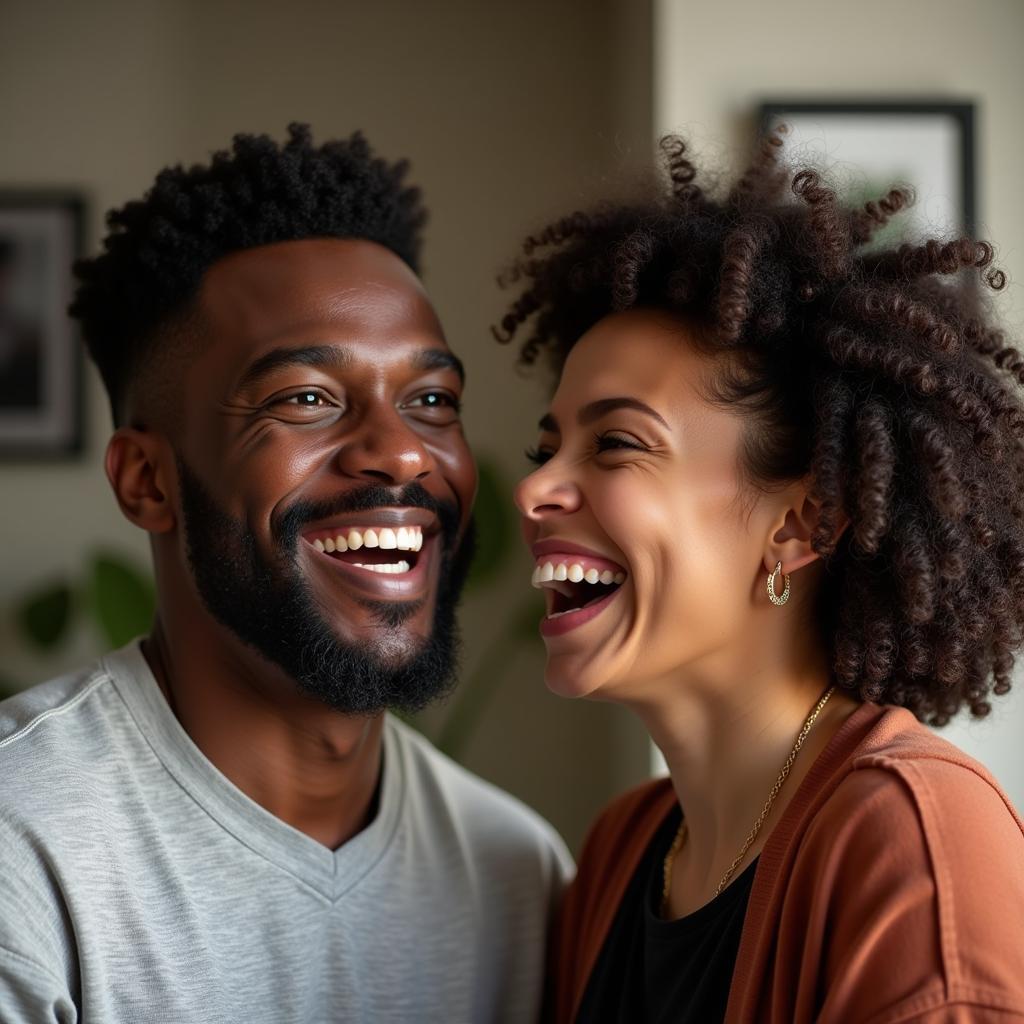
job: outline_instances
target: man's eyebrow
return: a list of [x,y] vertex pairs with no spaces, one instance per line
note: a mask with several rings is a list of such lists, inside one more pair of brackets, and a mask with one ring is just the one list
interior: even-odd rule
[[[329,368],[342,368],[351,365],[352,357],[349,351],[334,345],[314,345],[297,348],[276,348],[255,360],[242,375],[236,390],[243,391],[256,385],[277,370],[293,366]],[[453,370],[462,382],[466,381],[463,363],[451,352],[441,349],[425,349],[416,354],[412,361],[413,368],[422,371],[445,369]]]
[[413,365],[415,369],[426,371],[437,370],[451,370],[459,376],[461,382],[465,383],[465,370],[462,361],[451,352],[445,349],[430,348],[420,351],[413,359]]
[[292,366],[340,368],[349,365],[352,360],[350,353],[345,349],[326,344],[294,348],[275,348],[257,359],[245,370],[238,383],[237,390],[242,391],[254,386],[279,369]]
[[[577,415],[577,421],[582,426],[588,425],[610,412],[620,409],[631,409],[649,416],[668,429],[668,422],[654,409],[639,399],[626,396],[618,396],[593,401],[584,406]],[[542,431],[558,433],[559,429],[556,419],[549,412],[540,419],[539,426]]]

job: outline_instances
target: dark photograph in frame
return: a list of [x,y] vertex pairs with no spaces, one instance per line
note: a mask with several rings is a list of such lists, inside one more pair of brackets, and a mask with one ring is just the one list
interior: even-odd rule
[[844,190],[845,197],[854,204],[881,196],[894,184],[910,184],[917,194],[914,206],[875,237],[873,245],[886,245],[886,232],[949,237],[976,233],[975,112],[973,103],[957,100],[855,100],[840,102],[811,102],[797,99],[767,101],[760,106],[759,126],[763,134],[782,122],[790,128],[785,141],[789,161],[794,167],[807,163],[825,169]]
[[84,211],[82,196],[66,192],[0,190],[0,460],[21,460],[72,457],[82,450],[82,357],[77,332],[66,311],[72,295],[71,265],[81,252]]

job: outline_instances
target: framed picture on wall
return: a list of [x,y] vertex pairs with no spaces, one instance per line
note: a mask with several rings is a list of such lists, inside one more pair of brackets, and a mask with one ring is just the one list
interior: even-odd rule
[[81,196],[62,192],[0,191],[0,459],[30,459],[74,456],[82,448],[82,356],[76,330],[66,311],[72,292],[71,265],[81,251],[84,205]]
[[804,162],[826,169],[852,203],[882,196],[894,184],[909,184],[916,190],[916,204],[895,224],[876,235],[876,244],[885,244],[884,232],[973,236],[976,226],[974,107],[970,102],[924,101],[810,102],[777,100],[763,103],[760,109],[760,127],[763,132],[784,121],[790,128],[786,144],[789,162],[795,167]]

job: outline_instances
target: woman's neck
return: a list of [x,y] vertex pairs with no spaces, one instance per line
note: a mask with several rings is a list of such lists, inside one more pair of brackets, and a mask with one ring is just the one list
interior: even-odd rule
[[[661,681],[647,691],[656,695],[634,706],[664,756],[686,820],[686,838],[674,859],[669,907],[676,917],[708,902],[752,830],[808,716],[831,683],[824,652],[792,650],[789,658],[761,658],[759,668],[751,670],[752,658],[719,659],[719,665],[687,673],[687,677]],[[756,837],[732,877],[736,876],[755,858],[812,764],[841,724],[858,705],[844,694],[834,693],[819,714]]]

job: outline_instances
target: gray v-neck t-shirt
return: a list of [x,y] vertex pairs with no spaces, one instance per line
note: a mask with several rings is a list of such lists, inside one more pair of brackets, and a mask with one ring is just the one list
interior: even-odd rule
[[535,813],[445,758],[414,731],[388,717],[378,811],[370,826],[333,852],[275,817],[244,795],[205,758],[174,718],[136,642],[108,656],[92,671],[53,680],[0,704],[0,1020],[7,1024],[62,1022],[154,1024],[229,1024],[267,1022],[494,1022],[535,1020],[539,1012],[547,924],[572,863],[558,836]]

